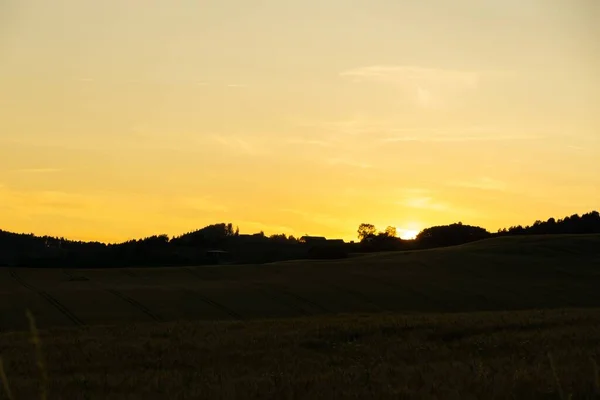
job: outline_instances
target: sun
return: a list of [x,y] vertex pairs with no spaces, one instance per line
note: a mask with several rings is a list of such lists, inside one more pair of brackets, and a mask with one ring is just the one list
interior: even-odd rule
[[399,229],[399,237],[404,240],[415,240],[419,233],[419,231],[410,229]]

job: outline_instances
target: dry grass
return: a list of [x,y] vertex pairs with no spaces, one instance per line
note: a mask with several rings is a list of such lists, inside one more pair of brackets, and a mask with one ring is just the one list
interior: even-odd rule
[[[504,313],[482,313],[447,315],[364,315],[243,322],[202,322],[137,324],[124,326],[62,329],[39,332],[48,362],[49,387],[48,398],[81,399],[116,399],[159,398],[179,399],[206,398],[212,399],[249,398],[329,399],[334,398],[457,398],[509,398],[596,399],[598,387],[596,360],[600,357],[600,310],[563,310]],[[27,333],[11,333],[0,335],[0,348],[15,399],[38,398],[39,377],[36,352]]]
[[[0,269],[0,399],[205,399],[230,399],[433,398],[442,399],[497,398],[600,399],[600,376],[597,362],[600,356],[600,241],[598,235],[543,238],[510,238],[430,251],[380,254],[328,262],[293,262],[256,266],[235,266],[219,268],[166,268],[118,270]],[[28,321],[25,309],[32,309]]]
[[5,396],[9,399],[7,400],[13,400],[14,396],[12,395],[12,391],[9,384],[5,369],[4,368],[4,363],[2,358],[0,356],[0,378],[4,392]]

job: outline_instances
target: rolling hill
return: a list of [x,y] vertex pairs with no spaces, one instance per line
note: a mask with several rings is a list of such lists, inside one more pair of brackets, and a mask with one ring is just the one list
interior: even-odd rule
[[369,312],[436,313],[559,308],[568,307],[600,307],[600,235],[559,235],[496,238],[459,246],[430,250],[371,254],[333,261],[301,261],[258,265],[117,269],[5,268],[0,270],[0,330],[12,330],[26,328],[25,309],[31,309],[42,327],[108,324],[136,321],[218,320],[225,319],[241,320]]

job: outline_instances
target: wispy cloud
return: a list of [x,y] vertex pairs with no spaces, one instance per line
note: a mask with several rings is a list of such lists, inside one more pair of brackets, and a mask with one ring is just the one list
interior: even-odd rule
[[[293,122],[297,127],[306,129],[317,130],[322,134],[333,134],[335,138],[340,138],[343,136],[355,136],[376,131],[387,126],[386,125],[385,121],[377,120],[364,116],[359,115],[342,120],[324,121],[295,121]],[[327,136],[331,139],[331,135]]]
[[333,145],[332,141],[315,139],[303,138],[290,138],[287,142],[287,143],[292,144],[307,145],[325,147],[329,147],[333,146]]
[[319,145],[343,146],[349,143],[356,144],[352,140],[359,140],[364,136],[369,136],[371,143],[386,144],[400,142],[464,142],[515,141],[536,140],[545,139],[548,135],[535,132],[526,132],[518,134],[508,134],[506,129],[498,126],[474,125],[447,127],[431,127],[427,128],[407,126],[398,121],[388,120],[372,117],[364,116],[334,121],[295,122],[296,126],[309,129],[314,132],[319,132],[319,136],[291,139],[292,142]]
[[230,88],[244,88],[249,86],[246,84],[241,84],[232,83],[225,85]]
[[218,215],[223,215],[230,210],[223,200],[218,199],[214,199],[209,196],[181,196],[174,196],[168,199],[157,199],[155,202],[155,209],[157,213],[167,218],[170,224],[178,225],[178,221],[185,224],[192,223],[197,220],[202,220],[208,216],[219,219]]
[[399,199],[394,202],[397,205],[417,209],[422,209],[436,211],[445,211],[451,208],[449,204],[436,199],[437,192],[428,188],[418,187],[407,187],[395,190],[389,197]]
[[331,158],[326,161],[328,165],[338,166],[342,166],[353,167],[363,169],[368,169],[373,168],[373,165],[371,164],[359,161],[355,161],[350,159],[340,158]]
[[504,135],[500,134],[496,135],[487,135],[455,135],[411,136],[393,136],[381,138],[380,142],[385,143],[408,142],[456,142],[499,141],[539,140],[544,138],[544,136],[538,135]]
[[258,155],[263,155],[267,153],[265,146],[256,142],[251,142],[238,136],[222,135],[213,135],[212,137],[214,141],[231,150],[237,152],[247,155],[257,156]]
[[0,202],[18,211],[23,215],[32,215],[38,213],[54,213],[63,212],[67,214],[81,212],[82,210],[89,209],[91,202],[84,196],[79,194],[57,191],[20,191],[1,186],[0,195]]
[[471,71],[465,71],[444,69],[428,68],[416,66],[396,65],[375,65],[373,66],[361,67],[345,71],[340,74],[343,77],[349,78],[357,82],[370,81],[399,84],[400,85],[417,85],[423,86],[434,85],[469,87],[476,87],[480,78],[480,73]]
[[404,197],[419,196],[430,195],[432,192],[432,190],[426,188],[416,187],[406,187],[398,189],[394,190],[395,195],[404,196]]
[[168,207],[174,206],[178,209],[185,209],[193,211],[205,211],[224,212],[228,211],[228,207],[227,207],[220,201],[214,200],[209,197],[205,196],[206,197],[183,197],[179,198],[171,205]]
[[418,209],[424,209],[436,211],[444,211],[449,209],[450,207],[448,204],[441,202],[436,201],[433,197],[429,196],[422,196],[418,197],[409,197],[397,203],[403,206]]
[[537,140],[546,138],[546,136],[538,133],[507,134],[505,130],[500,127],[474,125],[470,126],[447,128],[432,128],[426,129],[416,128],[390,129],[386,130],[386,134],[378,138],[379,142],[385,144],[399,142],[477,142]]
[[303,218],[304,220],[312,222],[316,224],[331,227],[343,227],[347,226],[351,223],[348,219],[340,218],[327,214],[315,212],[311,212],[304,210],[284,208],[277,211],[285,213],[297,215]]
[[452,181],[448,182],[448,185],[458,187],[479,189],[483,190],[498,191],[502,191],[506,190],[508,185],[504,182],[488,177],[482,177],[476,179],[470,180],[466,180]]
[[456,102],[457,98],[477,89],[483,77],[503,75],[504,74],[496,71],[474,71],[431,68],[407,65],[374,65],[347,70],[340,73],[341,77],[357,83],[370,82],[394,85],[411,94],[415,103],[422,107],[428,108],[445,106],[449,100]]
[[27,168],[23,169],[19,169],[13,171],[15,172],[22,173],[39,174],[54,173],[62,172],[63,170],[59,168]]

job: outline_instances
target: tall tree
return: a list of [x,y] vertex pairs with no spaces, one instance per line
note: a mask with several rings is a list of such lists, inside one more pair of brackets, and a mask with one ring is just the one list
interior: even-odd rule
[[389,237],[393,238],[397,237],[397,231],[396,227],[390,226],[388,226],[385,230],[385,235]]
[[377,231],[374,225],[366,223],[361,223],[363,224],[360,224],[357,233],[358,231],[358,239],[362,241],[368,238],[372,237],[376,235]]

